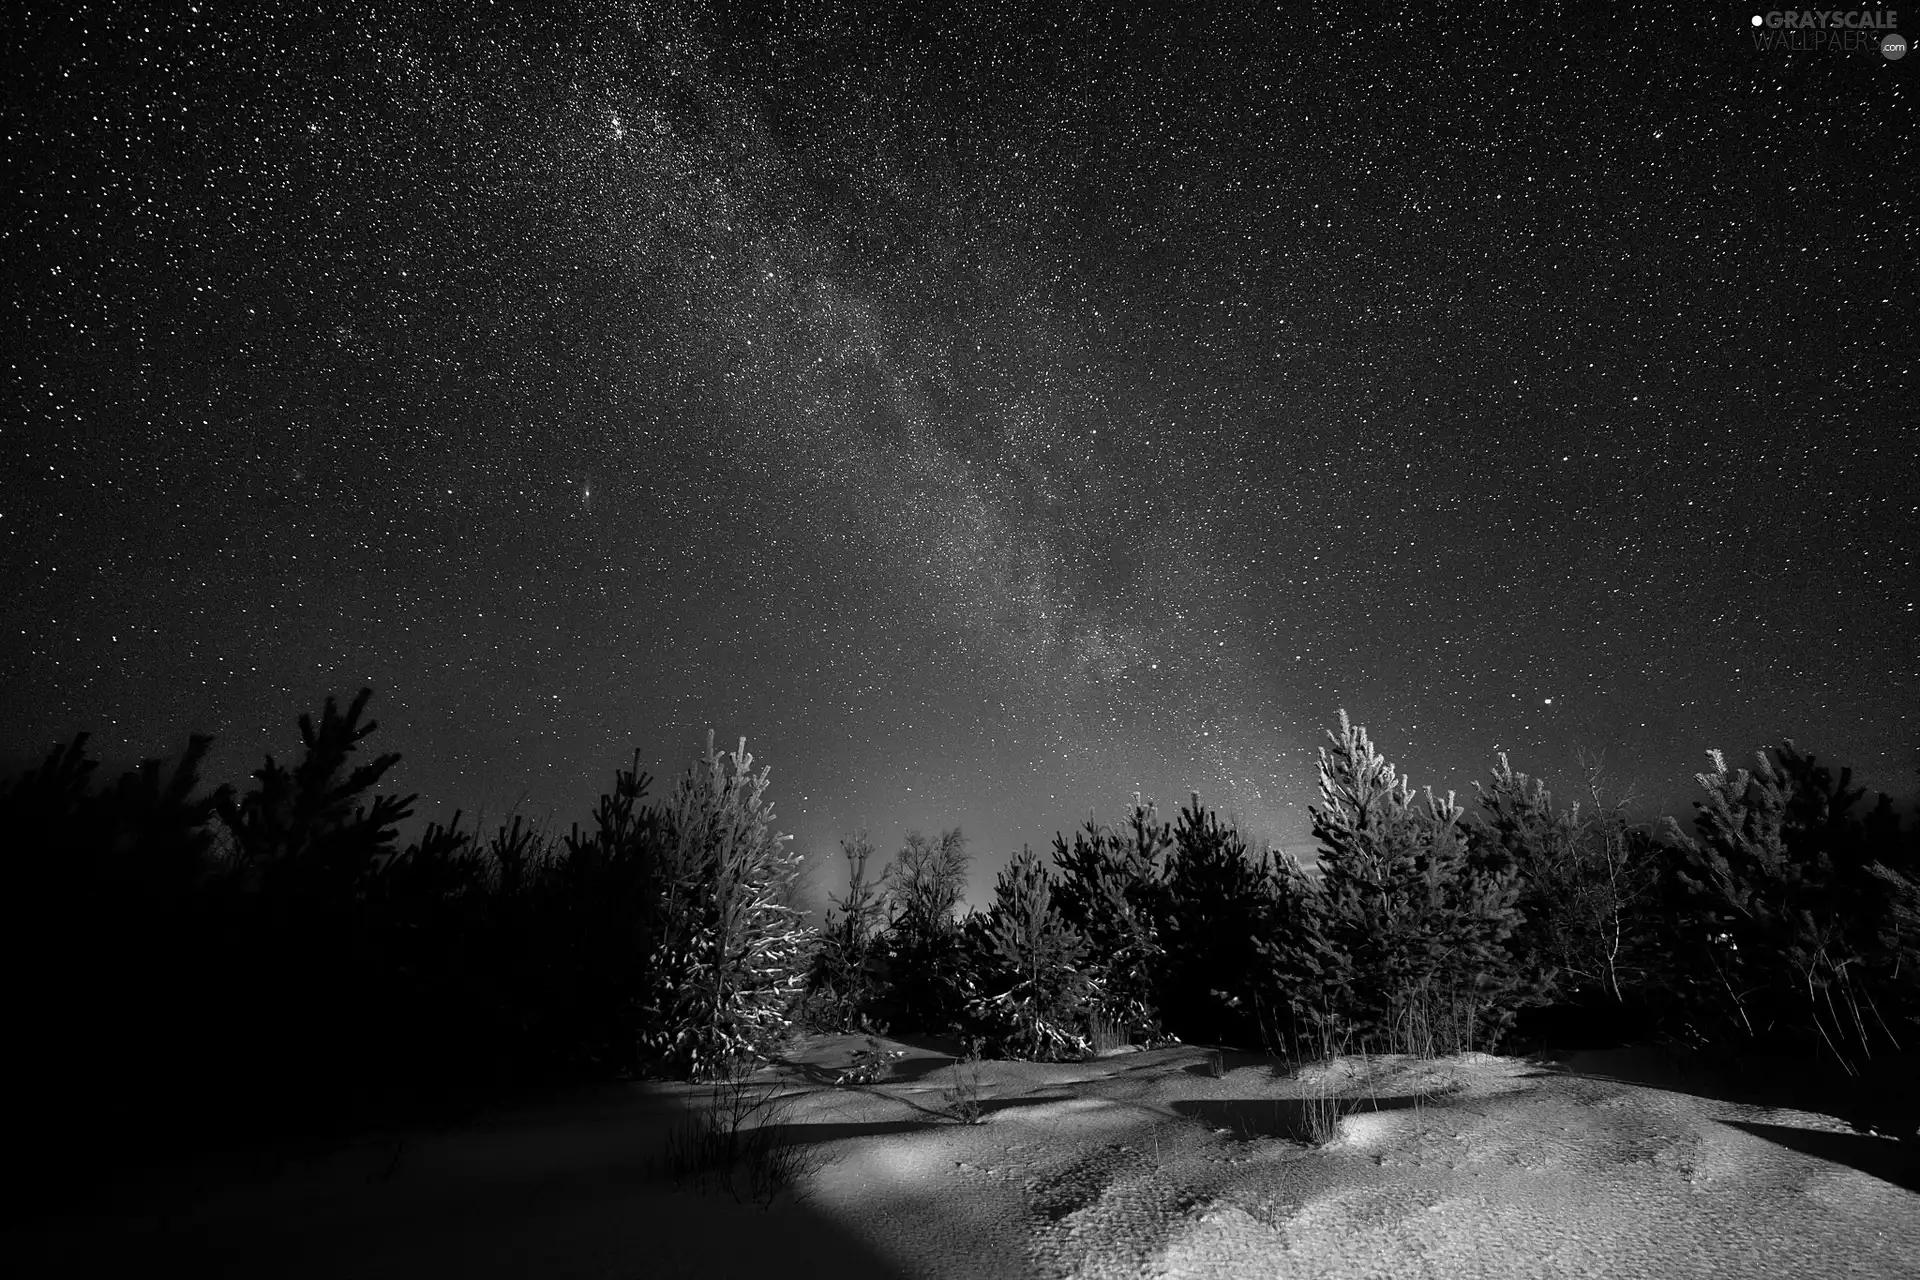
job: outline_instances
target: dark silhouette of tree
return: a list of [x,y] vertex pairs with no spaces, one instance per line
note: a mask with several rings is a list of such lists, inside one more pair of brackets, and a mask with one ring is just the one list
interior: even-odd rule
[[1120,1028],[1132,1039],[1152,1039],[1161,1033],[1156,966],[1165,953],[1158,936],[1167,905],[1162,860],[1174,845],[1171,825],[1159,821],[1155,806],[1136,797],[1125,828],[1118,831],[1089,820],[1068,845],[1064,836],[1056,834],[1051,858],[1061,874],[1053,896],[1061,916],[1089,941],[1088,970],[1100,990],[1097,1015]]
[[298,901],[304,911],[342,912],[363,895],[380,859],[392,855],[399,822],[411,815],[414,797],[373,796],[369,805],[362,798],[401,757],[398,753],[384,754],[348,771],[348,763],[361,741],[377,729],[377,722],[358,724],[373,691],[363,688],[343,714],[328,697],[318,726],[305,713],[298,720],[305,752],[299,766],[290,770],[269,758],[253,775],[257,784],[237,802],[223,790],[216,811],[232,837],[238,872],[248,888],[283,906]]
[[841,847],[848,864],[848,885],[845,897],[831,898],[810,969],[808,1017],[820,1029],[844,1031],[878,1029],[866,1011],[887,980],[884,958],[875,944],[885,909],[880,886],[868,878],[867,867],[875,846],[866,831],[862,829],[841,840]]
[[1160,934],[1165,953],[1160,1003],[1167,1030],[1184,1041],[1254,1046],[1262,1042],[1262,939],[1270,939],[1277,922],[1271,859],[1251,857],[1245,840],[1211,810],[1203,809],[1196,792],[1179,815],[1166,868],[1165,913]]
[[1091,1050],[1085,1030],[1086,1015],[1099,996],[1099,987],[1080,970],[1089,948],[1086,940],[1058,911],[1046,864],[1026,846],[997,876],[994,901],[987,911],[970,919],[967,934],[974,961],[970,973],[977,987],[967,1011],[987,1031],[988,1051],[1035,1060],[1079,1059]]
[[[205,992],[221,957],[204,902],[215,795],[198,796],[199,770],[212,739],[195,734],[170,778],[150,759],[103,792],[91,787],[97,764],[86,755],[87,735],[81,734],[0,788],[0,837],[8,851],[3,938],[6,971],[14,976],[6,1073],[10,1097],[30,1100],[15,1127],[15,1148],[41,1192],[58,1187],[96,1163],[95,1150],[163,1145],[196,1128],[209,1101],[194,1052],[223,1022]],[[137,1056],[141,1067],[131,1083],[125,1065]]]
[[[233,1072],[236,1111],[267,1127],[328,1128],[381,1107],[387,1095],[405,1091],[411,1065],[399,1046],[381,1035],[407,1023],[405,1000],[374,910],[374,886],[398,839],[398,824],[411,814],[414,796],[367,795],[400,757],[391,752],[354,766],[354,757],[378,723],[360,721],[373,690],[363,688],[343,713],[329,696],[318,724],[306,713],[298,719],[304,755],[291,769],[268,756],[245,795],[218,792],[216,813],[230,840],[223,887],[229,907],[221,934],[227,999],[246,1012],[223,1037]],[[372,1061],[397,1057],[396,1069],[372,1071]]]
[[1912,837],[1899,831],[1886,796],[1866,819],[1851,813],[1865,791],[1850,786],[1851,770],[1834,775],[1787,740],[1773,754],[1758,753],[1756,771],[1729,772],[1720,752],[1708,752],[1714,770],[1696,776],[1708,798],[1695,804],[1694,839],[1668,819],[1678,855],[1673,873],[1688,904],[1707,921],[1709,932],[1694,948],[1695,959],[1715,976],[1706,989],[1713,1002],[1709,1035],[1735,1034],[1757,1044],[1815,1043],[1849,1072],[1913,1032],[1900,1026],[1920,1012],[1920,870]]
[[598,798],[591,825],[584,833],[576,823],[564,839],[564,854],[548,874],[547,934],[559,946],[568,993],[555,992],[571,1030],[566,1039],[576,1043],[588,1067],[631,1075],[643,1074],[651,1064],[640,1047],[641,1036],[663,1019],[660,940],[672,927],[668,885],[659,850],[663,838],[659,810],[642,804],[652,779],[640,768],[637,750],[631,767],[616,771],[613,789]]
[[913,831],[883,875],[883,895],[890,915],[882,944],[891,980],[885,1008],[889,1025],[941,1032],[959,1024],[964,1017],[966,952],[955,913],[964,893],[968,857],[960,828],[943,832],[936,843]]

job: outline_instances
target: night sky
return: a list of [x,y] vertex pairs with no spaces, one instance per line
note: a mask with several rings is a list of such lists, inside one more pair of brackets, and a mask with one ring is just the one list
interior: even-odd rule
[[1008,854],[1149,794],[1170,814],[1190,789],[1275,846],[1309,854],[1314,751],[1344,706],[1416,783],[1468,797],[1497,751],[1570,790],[1586,747],[1651,811],[1685,814],[1710,747],[1739,764],[1783,736],[1905,798],[1920,766],[1914,56],[1756,49],[1749,8],[1641,8],[1545,19],[1494,6],[1408,20],[1289,6],[1155,20],[1060,4],[1038,16],[970,4],[927,17],[887,2],[735,7],[290,4],[280,13],[203,1],[197,8],[40,4],[6,22],[5,493],[0,508],[0,747],[14,766],[83,729],[113,770],[214,732],[213,782],[298,754],[297,716],[372,685],[373,747],[404,753],[383,789],[420,793],[419,815],[582,819],[637,746],[660,795],[714,732],[770,766],[777,824],[838,883],[838,837],[864,825],[890,854],[910,828],[968,834],[978,902]]

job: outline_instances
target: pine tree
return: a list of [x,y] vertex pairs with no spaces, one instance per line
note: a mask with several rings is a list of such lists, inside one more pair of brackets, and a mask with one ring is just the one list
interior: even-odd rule
[[368,922],[387,999],[368,1013],[372,1024],[385,1015],[376,1038],[392,1047],[388,1081],[400,1098],[410,1102],[464,1074],[488,1072],[488,1058],[498,1050],[488,1035],[487,973],[475,950],[489,927],[489,905],[485,899],[486,866],[470,832],[463,830],[458,810],[447,824],[429,823],[418,839],[377,867],[366,888]]
[[[298,1114],[261,1119],[263,1123],[336,1123],[382,1101],[394,1083],[367,1063],[405,1052],[390,1033],[403,1020],[404,998],[368,895],[398,841],[398,830],[417,796],[366,795],[401,757],[390,752],[354,766],[353,758],[378,723],[360,721],[373,690],[363,688],[343,713],[328,696],[318,725],[305,713],[298,720],[305,754],[291,770],[268,756],[249,791],[237,801],[227,787],[216,793],[216,810],[232,850],[215,891],[227,905],[228,998],[250,1013],[232,1028],[226,1056],[237,1063],[236,1096],[247,1090],[258,1104],[278,1111],[288,1096],[300,1096]],[[306,1078],[297,1087],[286,1076],[291,1070]]]
[[1579,807],[1558,811],[1544,782],[1512,769],[1507,755],[1501,752],[1489,788],[1476,782],[1482,817],[1472,832],[1471,846],[1484,865],[1512,867],[1519,875],[1520,888],[1516,901],[1521,920],[1508,942],[1522,972],[1537,975],[1547,992],[1558,992],[1558,982],[1571,963],[1569,930],[1580,890]]
[[733,754],[715,751],[710,731],[705,763],[689,769],[667,801],[662,822],[662,884],[667,894],[662,930],[656,941],[656,969],[663,983],[660,1021],[642,1040],[654,1059],[704,1077],[770,1050],[789,1030],[787,1010],[804,977],[802,959],[806,938],[789,893],[801,856],[782,847],[790,837],[774,834],[772,804],[763,799],[771,769],[752,774],[744,736]]
[[884,910],[879,886],[867,878],[867,866],[875,847],[866,830],[860,830],[840,841],[850,874],[845,897],[831,898],[809,977],[809,1020],[824,1030],[849,1031],[873,1026],[864,1009],[885,977],[875,943]]
[[1088,940],[1090,972],[1101,993],[1097,1016],[1123,1029],[1129,1038],[1158,1036],[1161,1026],[1156,987],[1156,967],[1164,952],[1159,939],[1159,922],[1164,913],[1165,885],[1161,877],[1161,859],[1174,845],[1171,825],[1159,822],[1156,807],[1136,796],[1125,831],[1118,831],[1089,820],[1068,845],[1064,836],[1055,836],[1052,857],[1061,877],[1053,895],[1061,916]]
[[1836,778],[1788,740],[1775,750],[1775,759],[1760,751],[1757,770],[1730,773],[1720,752],[1708,752],[1714,770],[1695,776],[1708,796],[1696,805],[1696,841],[1668,819],[1679,856],[1673,874],[1696,918],[1695,954],[1716,976],[1710,987],[1719,1016],[1712,1023],[1757,1045],[1814,1042],[1850,1073],[1880,1049],[1896,1046],[1920,1027],[1899,1025],[1920,1010],[1915,973],[1920,972],[1920,873],[1884,802],[1868,822],[1850,813],[1865,791],[1850,786],[1850,769]]
[[1166,953],[1160,1005],[1169,1031],[1184,1040],[1250,1046],[1262,1039],[1262,978],[1268,969],[1259,942],[1272,939],[1277,921],[1271,860],[1265,856],[1254,859],[1239,832],[1202,807],[1197,792],[1180,814],[1166,871],[1166,902],[1162,938]]
[[635,751],[631,768],[616,770],[613,790],[600,796],[586,832],[576,823],[562,840],[563,852],[530,887],[525,918],[532,935],[525,953],[542,971],[523,1017],[541,1026],[544,1042],[560,1055],[554,1066],[570,1070],[635,1074],[650,1070],[672,1071],[677,1064],[657,1061],[642,1051],[643,1037],[668,1025],[676,976],[669,961],[688,950],[684,937],[690,926],[663,829],[663,810],[643,803],[651,783]]
[[350,757],[379,724],[359,722],[373,691],[363,688],[343,714],[328,696],[319,726],[304,713],[298,722],[305,750],[301,763],[291,771],[268,757],[262,769],[255,771],[256,786],[236,803],[223,787],[216,808],[231,837],[242,882],[284,905],[292,902],[336,917],[354,909],[384,859],[392,856],[400,822],[410,815],[415,796],[376,795],[367,806],[359,800],[400,758],[398,753],[383,754],[347,772]]
[[1339,735],[1327,734],[1334,748],[1320,750],[1319,783],[1322,805],[1312,809],[1313,831],[1324,849],[1320,861],[1327,939],[1336,956],[1327,981],[1328,1002],[1365,1038],[1421,1052],[1491,1049],[1513,1019],[1520,981],[1505,944],[1516,925],[1517,874],[1509,867],[1473,864],[1464,842],[1460,809],[1450,794],[1443,803],[1427,788],[1424,809],[1416,808],[1410,786],[1341,710]]
[[564,843],[526,825],[522,816],[514,815],[510,823],[498,826],[482,850],[487,917],[474,951],[480,989],[473,997],[484,1012],[495,1054],[488,1073],[499,1083],[547,1080],[585,1056],[564,1017],[556,961],[567,954],[565,940],[547,937],[556,901],[552,886],[560,859],[553,854]]
[[1267,882],[1271,902],[1263,933],[1254,941],[1258,960],[1255,1005],[1263,1045],[1269,1052],[1294,1057],[1323,1030],[1328,976],[1337,962],[1326,933],[1324,903],[1320,889],[1291,855],[1275,857]]
[[[225,962],[219,919],[206,909],[213,839],[209,828],[221,793],[195,798],[210,738],[196,734],[168,780],[159,761],[147,760],[103,793],[90,786],[97,764],[87,756],[81,733],[41,763],[0,784],[0,833],[9,853],[5,928],[0,930],[0,963],[10,977],[9,1024],[13,1047],[4,1072],[10,1095],[35,1100],[14,1126],[15,1147],[49,1186],[98,1164],[121,1143],[176,1142],[201,1130],[210,1096],[202,1054],[214,1037],[230,1032],[234,1007],[223,1000],[228,987],[214,979]],[[140,1072],[128,1074],[128,1054],[147,1054]]]
[[1629,990],[1645,978],[1651,960],[1648,915],[1655,909],[1659,869],[1656,844],[1630,827],[1624,815],[1626,800],[1606,803],[1597,764],[1590,769],[1588,791],[1594,805],[1584,814],[1580,802],[1560,811],[1544,782],[1514,770],[1503,752],[1488,787],[1474,784],[1480,793],[1480,819],[1469,828],[1469,848],[1480,865],[1495,871],[1510,868],[1518,873],[1520,922],[1508,944],[1527,983],[1528,1002],[1561,999],[1627,1001]]
[[1086,1011],[1099,998],[1098,986],[1079,970],[1088,950],[1085,938],[1060,916],[1046,865],[1027,847],[997,877],[994,902],[987,912],[970,920],[967,932],[977,990],[968,1005],[969,1014],[989,1029],[991,1050],[1011,1056],[1039,1060],[1085,1057],[1091,1048],[1084,1031]]

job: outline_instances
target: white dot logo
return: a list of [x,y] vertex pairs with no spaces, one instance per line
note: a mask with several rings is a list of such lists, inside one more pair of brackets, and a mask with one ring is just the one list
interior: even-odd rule
[[1881,39],[1881,51],[1884,57],[1891,61],[1897,61],[1903,58],[1907,52],[1907,42],[1902,34],[1896,33],[1889,33]]
[[1755,27],[1759,27],[1763,25],[1764,20],[1761,15],[1756,14],[1751,19],[1751,25]]

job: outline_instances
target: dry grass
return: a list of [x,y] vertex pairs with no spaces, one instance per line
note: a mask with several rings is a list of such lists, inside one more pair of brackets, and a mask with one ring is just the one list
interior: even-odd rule
[[1127,1047],[1131,1042],[1125,1026],[1094,1014],[1089,1017],[1086,1030],[1087,1038],[1095,1055]]
[[941,1091],[943,1110],[960,1124],[978,1124],[983,1113],[980,1098],[981,1076],[980,1048],[977,1042],[969,1042],[965,1058],[956,1060],[949,1069],[951,1076],[950,1082]]
[[[1362,1109],[1365,1101],[1372,1100],[1377,1110],[1377,1100],[1372,1095],[1372,1074],[1370,1060],[1365,1073],[1369,1099],[1342,1096],[1331,1083],[1331,1072],[1321,1073],[1312,1095],[1303,1100],[1300,1126],[1296,1136],[1316,1147],[1325,1146],[1337,1136],[1341,1119]],[[1330,1053],[1323,1061],[1323,1065],[1330,1065],[1335,1058]]]
[[681,1123],[669,1134],[662,1166],[677,1188],[702,1193],[725,1191],[740,1203],[754,1202],[768,1208],[781,1191],[791,1188],[799,1195],[806,1180],[826,1165],[826,1159],[808,1147],[789,1141],[786,1129],[792,1099],[778,1096],[775,1085],[754,1086],[746,1069],[735,1066],[713,1085],[705,1106],[692,1106]]
[[[1472,1051],[1472,1008],[1417,998],[1409,1001],[1390,1029],[1384,1053],[1426,1059]],[[1332,1070],[1320,1071],[1312,1093],[1303,1099],[1295,1137],[1318,1147],[1329,1143],[1338,1135],[1340,1120],[1365,1109],[1380,1109],[1374,1088],[1373,1047],[1363,1040],[1360,1047],[1365,1095],[1349,1094],[1335,1084]],[[1296,1040],[1290,1054],[1296,1078],[1302,1066],[1317,1065],[1325,1068],[1353,1053],[1351,1030],[1341,1024],[1336,1035],[1336,1020],[1323,1010],[1314,1020],[1317,1034],[1310,1040]],[[1414,1101],[1419,1123],[1424,1126],[1424,1106],[1458,1090],[1457,1082],[1420,1094]]]

